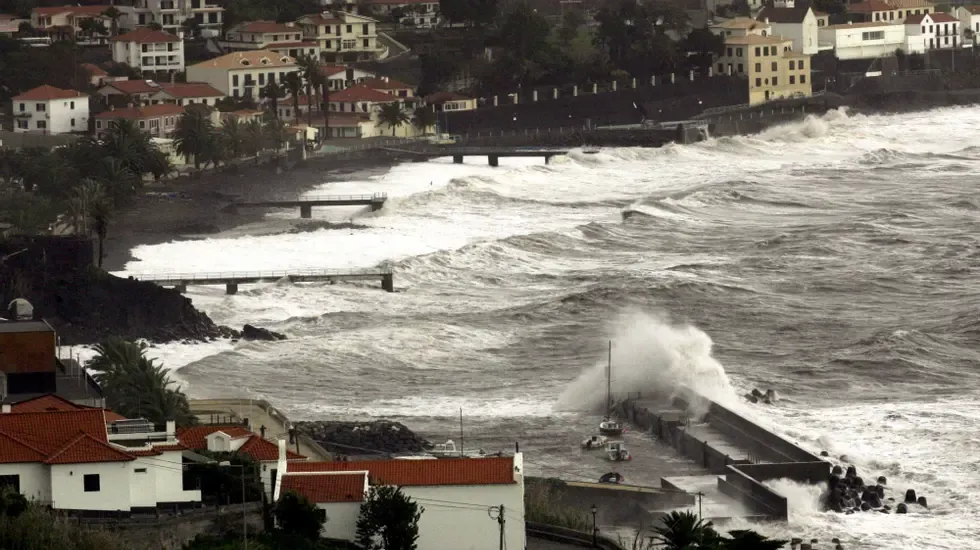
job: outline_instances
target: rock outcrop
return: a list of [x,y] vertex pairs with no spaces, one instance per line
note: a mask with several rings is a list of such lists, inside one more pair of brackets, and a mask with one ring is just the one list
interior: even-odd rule
[[280,333],[248,324],[245,324],[241,332],[241,338],[244,340],[255,340],[272,341],[285,340],[286,336]]
[[326,421],[296,422],[295,427],[298,432],[307,435],[330,452],[349,455],[378,455],[422,452],[432,447],[431,443],[417,435],[401,423],[383,420],[368,422],[348,422]]

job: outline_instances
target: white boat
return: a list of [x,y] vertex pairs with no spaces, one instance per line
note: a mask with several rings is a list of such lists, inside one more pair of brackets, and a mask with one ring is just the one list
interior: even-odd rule
[[627,461],[631,460],[631,455],[623,442],[620,441],[608,442],[605,449],[607,454],[608,459],[612,461]]
[[599,428],[600,434],[607,435],[617,436],[623,434],[623,427],[620,423],[610,419],[607,417],[600,423]]
[[593,435],[583,440],[582,444],[582,448],[586,450],[597,450],[602,448],[607,442],[607,437],[600,435]]
[[453,440],[449,439],[445,443],[439,444],[435,444],[432,449],[428,450],[428,453],[438,458],[481,457],[486,456],[486,452],[481,449],[474,451],[462,451],[457,449]]

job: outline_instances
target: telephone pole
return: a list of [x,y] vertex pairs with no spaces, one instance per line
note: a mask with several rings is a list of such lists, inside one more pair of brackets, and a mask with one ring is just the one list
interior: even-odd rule
[[[488,509],[488,514],[491,519],[495,519],[498,523],[499,527],[499,550],[505,550],[505,519],[504,515],[505,511],[505,507],[502,503],[500,506],[493,506]],[[491,515],[495,512],[499,515],[495,518]]]

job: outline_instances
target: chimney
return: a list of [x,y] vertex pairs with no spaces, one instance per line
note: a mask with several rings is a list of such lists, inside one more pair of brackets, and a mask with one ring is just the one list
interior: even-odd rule
[[[278,461],[281,463],[286,461],[286,441],[283,439],[279,439],[277,443],[278,443]],[[280,476],[284,472],[280,472]]]
[[770,24],[770,21],[768,17],[765,17],[764,20],[765,24],[768,25]]
[[0,409],[0,412],[2,412],[2,414],[7,414],[11,413],[11,406],[9,403],[5,403],[3,404],[2,405],[2,409]]
[[168,439],[175,437],[176,429],[175,425],[175,421],[169,419],[166,423],[166,432]]

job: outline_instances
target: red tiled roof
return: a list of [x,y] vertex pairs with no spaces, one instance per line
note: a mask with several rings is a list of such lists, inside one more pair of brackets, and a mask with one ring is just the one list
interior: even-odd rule
[[16,413],[29,413],[78,410],[89,409],[98,409],[104,412],[106,422],[113,422],[119,420],[125,420],[126,418],[110,410],[87,406],[74,403],[54,394],[46,394],[16,403],[11,405],[11,412]]
[[45,84],[30,90],[14,97],[13,100],[44,101],[58,99],[65,99],[83,97],[87,97],[79,91],[62,89]]
[[353,113],[345,113],[331,112],[329,116],[329,127],[346,128],[351,128],[369,120],[369,116]]
[[309,474],[294,474],[290,473],[282,476],[280,491],[280,496],[292,491],[313,503],[344,502],[363,502],[365,498],[365,473],[337,474],[325,474],[321,473]]
[[291,48],[304,47],[314,47],[317,45],[316,42],[309,41],[311,42],[279,42],[271,43],[267,45],[267,49]]
[[339,73],[346,72],[347,67],[343,66],[333,65],[321,65],[320,69],[320,73],[325,76],[331,76]]
[[513,457],[489,457],[487,458],[461,458],[430,460],[391,460],[332,462],[300,462],[290,463],[287,469],[288,473],[367,470],[372,484],[385,484],[401,486],[472,485],[514,484],[514,464]]
[[160,83],[161,89],[169,95],[176,98],[216,97],[226,95],[207,83],[191,82],[187,83]]
[[[267,461],[278,460],[279,454],[278,445],[264,439],[257,435],[253,435],[250,439],[239,448],[237,452],[251,457],[256,460],[263,461]],[[306,457],[286,449],[287,459],[305,459]]]
[[178,441],[179,442],[174,443],[159,445],[153,445],[153,449],[160,451],[178,451],[189,450],[185,445]]
[[375,77],[373,78],[366,79],[359,84],[375,90],[396,90],[413,89],[412,86],[396,80],[388,78]]
[[847,6],[847,12],[852,13],[869,13],[887,11],[892,11],[896,9],[881,0],[865,0],[855,4],[851,4]]
[[107,76],[108,74],[105,70],[101,68],[96,65],[89,63],[84,63],[80,66],[91,76]]
[[319,25],[323,25],[342,24],[344,21],[331,14],[323,15],[325,14],[312,14],[310,15],[306,15],[299,19],[308,19],[314,24]]
[[432,104],[442,104],[449,101],[460,101],[471,100],[471,98],[452,92],[437,92],[425,97],[426,102]]
[[0,432],[0,463],[12,463],[41,462],[46,459],[46,455],[37,449],[15,437]]
[[290,27],[283,23],[278,23],[271,21],[260,20],[243,23],[233,30],[240,32],[257,33],[300,33],[303,31],[298,27]]
[[128,453],[132,455],[137,457],[158,456],[163,454],[159,450],[153,449],[134,449],[132,450],[127,450]]
[[67,6],[45,7],[38,7],[31,10],[39,15],[50,16],[65,13],[69,13],[89,16],[100,15],[110,6],[104,5],[89,5],[85,6],[77,5],[65,5]]
[[[177,435],[180,443],[190,449],[207,449],[207,436],[220,431],[234,439],[249,438],[236,452],[247,455],[257,460],[278,460],[278,445],[268,441],[240,426],[198,426],[180,430]],[[306,457],[298,454],[287,449],[287,459],[305,459]]]
[[959,22],[959,20],[953,17],[947,13],[941,12],[934,12],[936,13],[929,14],[932,20],[936,23],[950,23]]
[[126,94],[133,94],[154,93],[162,89],[162,86],[154,82],[152,84],[145,80],[124,80],[106,84],[105,88],[111,87]]
[[47,458],[44,462],[48,464],[73,464],[99,462],[110,462],[131,461],[135,459],[134,455],[125,452],[113,446],[86,433],[81,433]]
[[330,99],[331,102],[361,102],[388,103],[399,100],[399,98],[359,84],[331,94]]
[[[56,411],[36,413],[16,413],[0,414],[0,433],[38,450],[47,456],[57,451],[81,433],[90,435],[101,441],[108,441],[103,411],[99,409],[83,409],[79,410]],[[0,443],[0,462],[6,461],[7,449]]]
[[980,5],[972,5],[968,6],[960,6],[967,10],[970,14],[976,15],[980,14]]
[[181,38],[175,35],[159,30],[154,30],[146,27],[142,27],[121,35],[113,37],[109,40],[117,42],[133,42],[142,44],[147,43],[158,43],[181,42]]
[[115,119],[119,118],[136,120],[141,119],[158,118],[164,116],[178,115],[184,113],[184,107],[173,104],[158,104],[152,105],[109,110],[95,115],[96,119]]

